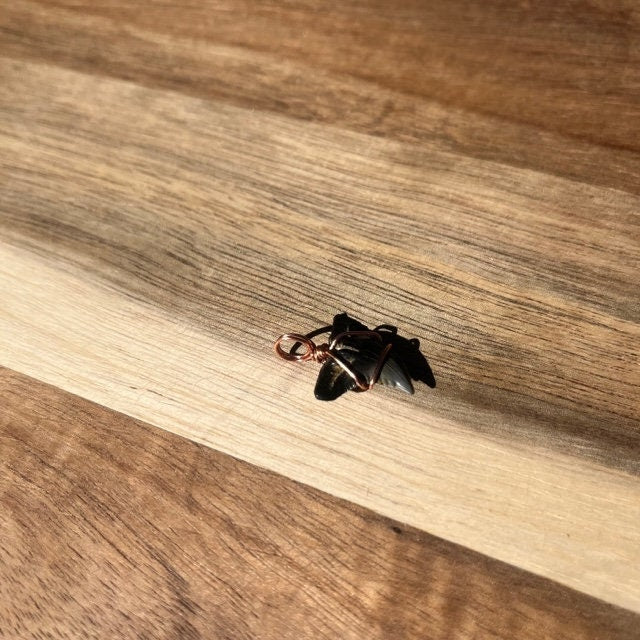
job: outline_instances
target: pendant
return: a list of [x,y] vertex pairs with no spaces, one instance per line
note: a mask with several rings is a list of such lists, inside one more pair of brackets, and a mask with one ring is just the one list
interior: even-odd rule
[[[315,387],[315,397],[320,400],[335,400],[347,391],[361,392],[369,390],[377,383],[411,394],[415,392],[412,379],[424,381],[430,387],[435,387],[435,380],[427,361],[419,350],[418,339],[407,340],[397,334],[397,328],[391,325],[380,325],[372,330],[346,313],[342,313],[335,316],[332,324],[306,334],[289,333],[281,335],[274,344],[277,355],[288,361],[314,361],[322,364]],[[329,332],[329,342],[318,345],[313,342],[312,338]],[[282,348],[282,342],[294,342],[288,351]]]

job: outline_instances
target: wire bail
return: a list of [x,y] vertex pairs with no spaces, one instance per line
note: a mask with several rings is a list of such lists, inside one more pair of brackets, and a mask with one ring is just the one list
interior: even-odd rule
[[[358,391],[365,391],[371,389],[378,379],[387,357],[392,347],[391,342],[382,350],[370,380],[368,380],[337,352],[336,347],[345,337],[367,337],[374,338],[382,342],[383,338],[378,330],[346,331],[335,336],[329,344],[325,343],[319,345],[315,344],[312,338],[323,333],[331,332],[332,326],[326,326],[311,332],[305,335],[296,333],[284,333],[275,340],[274,347],[277,355],[286,361],[312,361],[323,363],[331,359],[347,373],[354,381]],[[289,351],[284,350],[281,343],[295,341]],[[297,353],[301,346],[305,348],[304,352]]]

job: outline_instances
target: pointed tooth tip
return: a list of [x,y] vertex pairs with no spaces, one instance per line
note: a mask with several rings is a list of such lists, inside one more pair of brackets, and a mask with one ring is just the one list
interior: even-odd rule
[[410,395],[413,395],[415,391],[413,386],[409,381],[409,385],[399,382],[397,383],[396,384],[396,388]]

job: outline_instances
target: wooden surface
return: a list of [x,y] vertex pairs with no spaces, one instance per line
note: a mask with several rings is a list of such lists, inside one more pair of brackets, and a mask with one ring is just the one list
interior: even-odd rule
[[[613,604],[640,612],[640,304],[638,300],[640,172],[640,16],[634,3],[377,2],[248,4],[232,1],[197,4],[16,2],[0,11],[0,364],[453,542]],[[419,337],[438,384],[407,397],[380,389],[323,405],[312,400],[316,368],[277,362],[270,345],[279,332],[312,330],[345,309],[370,325],[390,321],[408,337]]]
[[272,473],[257,468],[7,370],[0,370],[1,393],[0,438],[3,454],[0,525],[0,635],[7,638],[235,638],[397,638],[559,638],[602,639],[635,638],[639,616],[405,526]]

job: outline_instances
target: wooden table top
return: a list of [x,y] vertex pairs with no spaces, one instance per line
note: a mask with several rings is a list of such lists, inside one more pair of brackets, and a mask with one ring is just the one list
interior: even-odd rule
[[[0,12],[0,411],[0,638],[638,638],[640,619],[640,14],[634,3],[354,1],[344,3],[208,1],[176,4],[16,0]],[[390,322],[407,338],[417,338],[436,378],[435,389],[418,382],[413,396],[381,387],[322,403],[312,396],[319,365],[282,362],[273,354],[272,341],[283,331],[310,332],[344,310],[371,326]]]

